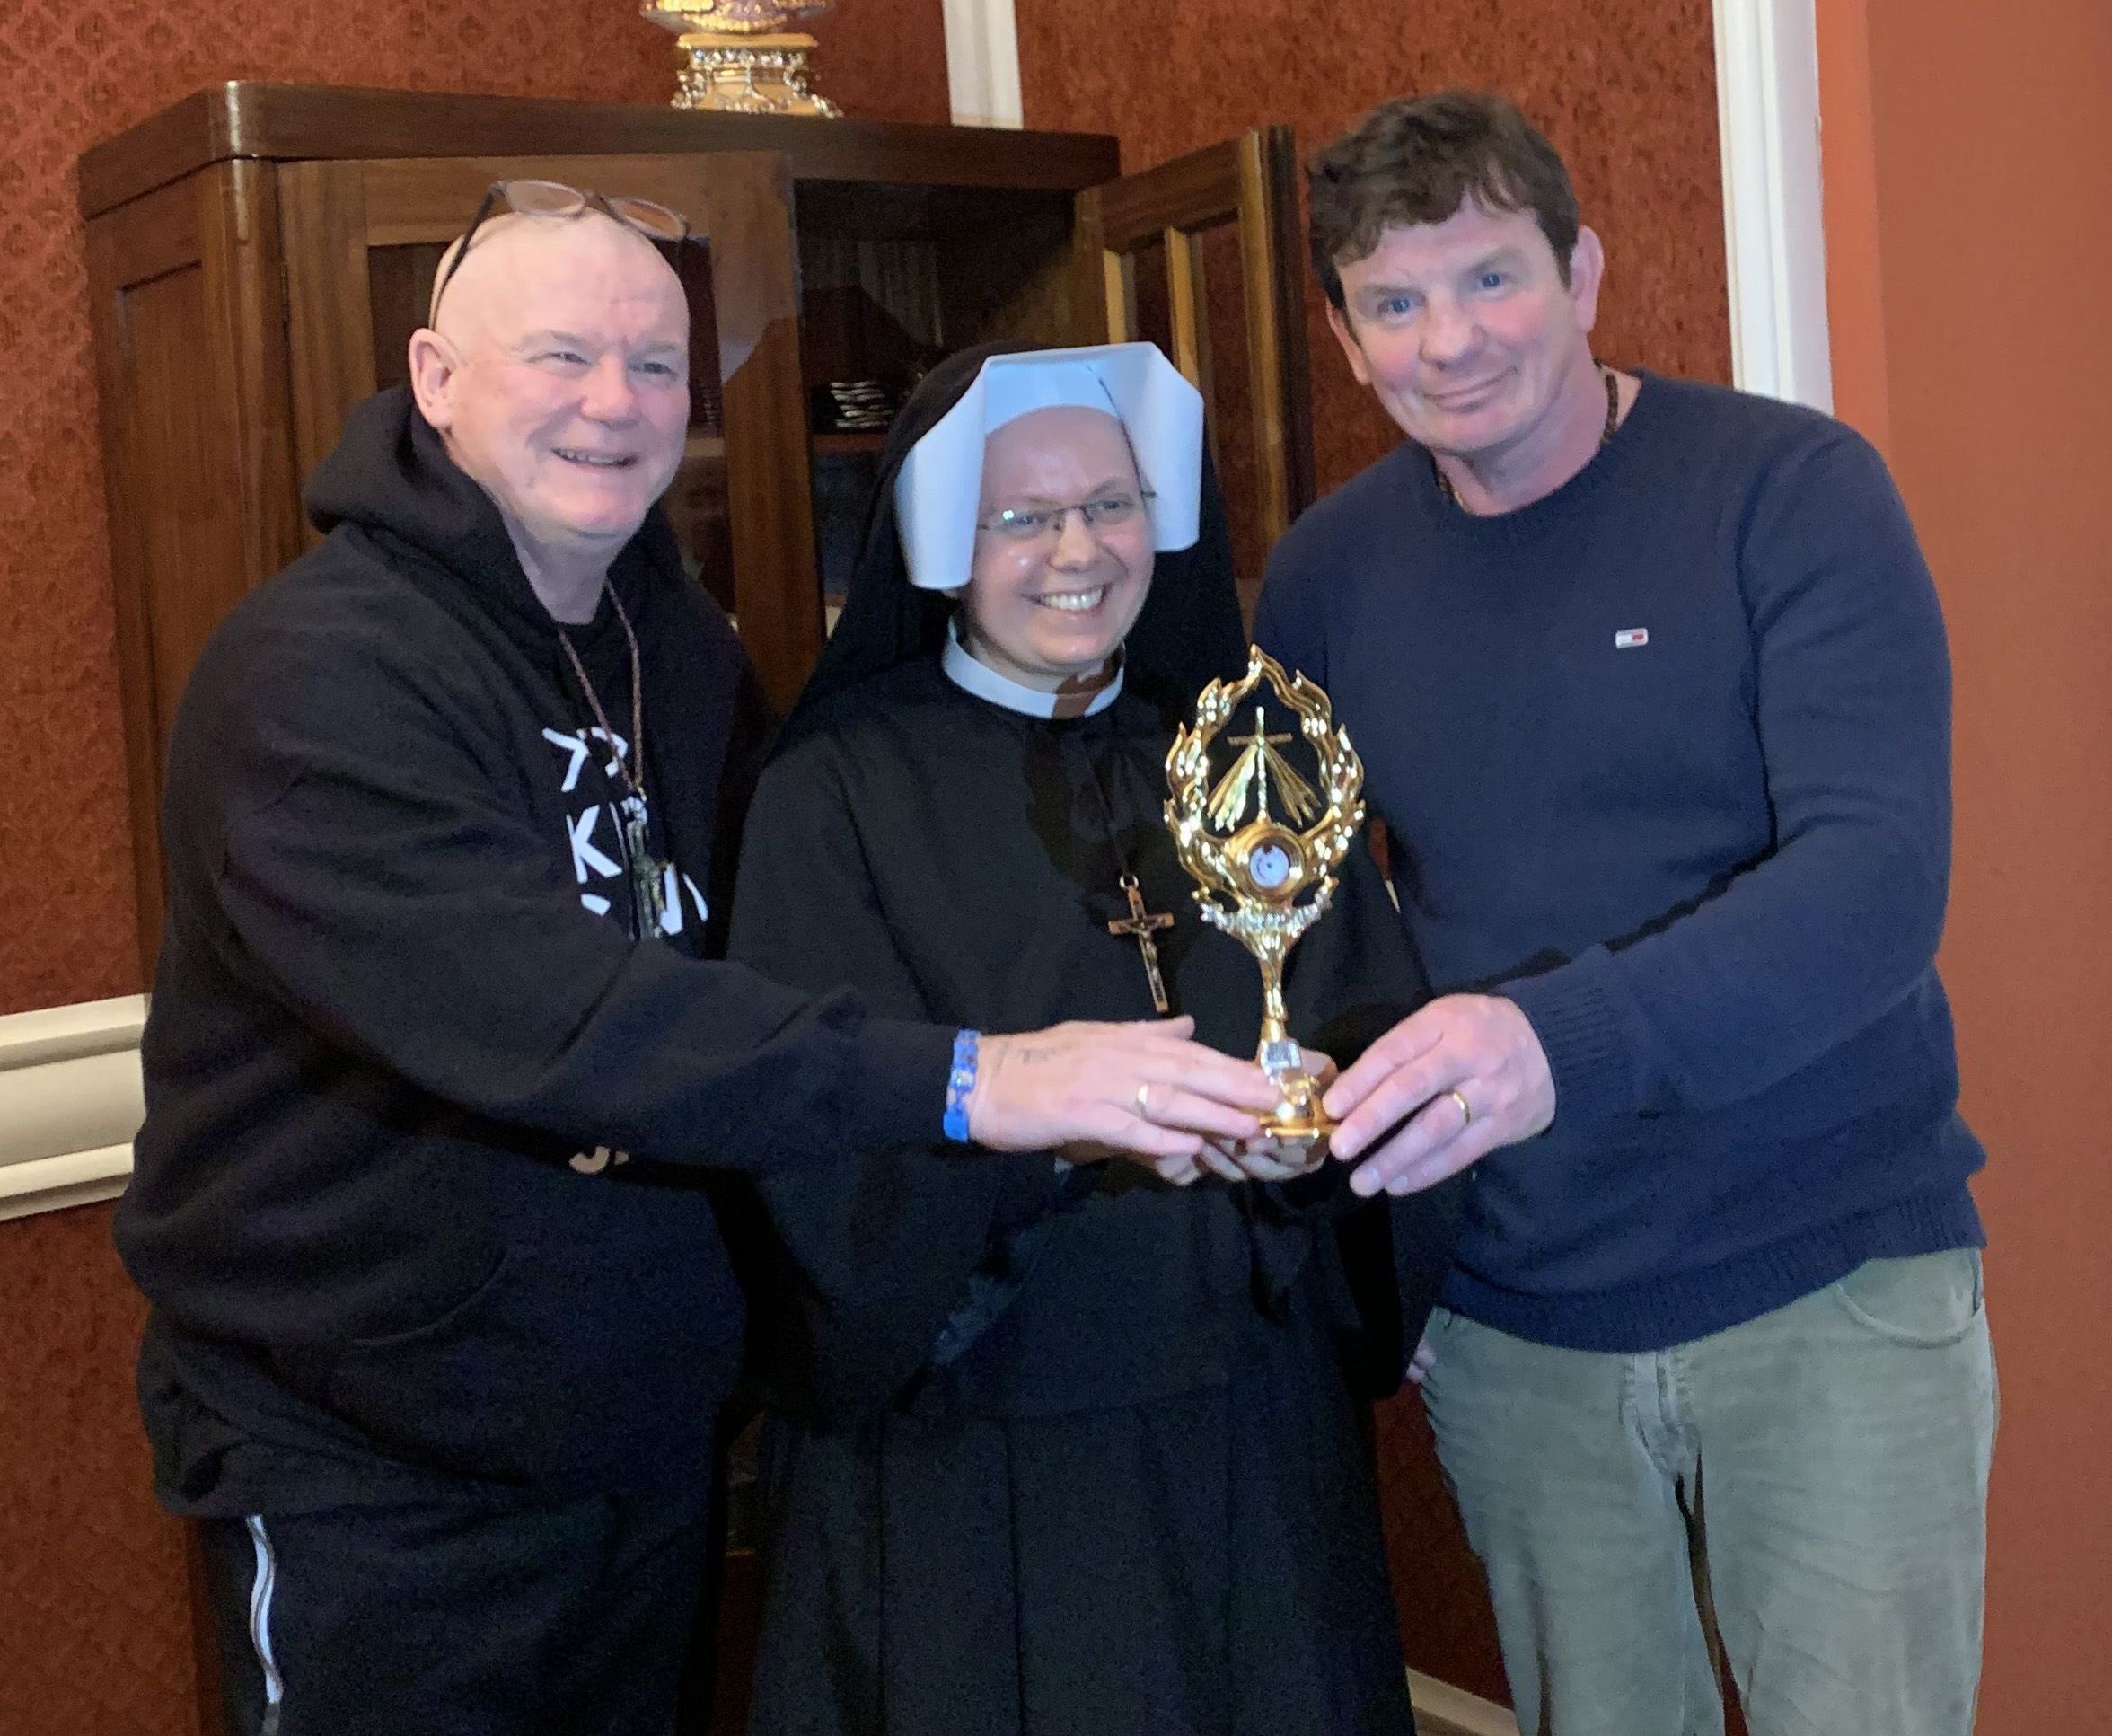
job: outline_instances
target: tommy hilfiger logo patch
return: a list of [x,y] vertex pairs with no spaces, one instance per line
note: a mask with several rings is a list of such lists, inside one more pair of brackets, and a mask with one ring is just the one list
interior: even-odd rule
[[1650,637],[1649,630],[1641,626],[1616,630],[1614,635],[1614,645],[1616,649],[1638,648],[1648,645]]

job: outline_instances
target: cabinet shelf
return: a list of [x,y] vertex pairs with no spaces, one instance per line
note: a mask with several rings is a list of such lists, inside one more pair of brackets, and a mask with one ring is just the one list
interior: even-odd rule
[[[886,436],[883,431],[859,432],[822,432],[812,435],[812,449],[818,457],[875,454],[883,449]],[[725,436],[719,434],[696,433],[686,437],[682,454],[686,460],[725,458],[726,447]]]
[[877,454],[884,446],[886,436],[884,431],[858,431],[855,432],[816,432],[812,438],[813,449],[817,455],[844,455]]

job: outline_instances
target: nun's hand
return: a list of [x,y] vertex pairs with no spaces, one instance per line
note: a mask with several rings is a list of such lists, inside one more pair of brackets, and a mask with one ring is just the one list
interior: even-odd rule
[[1259,1133],[1259,1117],[1277,1101],[1274,1086],[1254,1062],[1234,1060],[1192,1041],[1193,1020],[1185,1018],[1122,1024],[1074,1021],[1028,1034],[982,1037],[975,1082],[967,1102],[970,1136],[995,1150],[1029,1150],[1090,1141],[1148,1159],[1199,1158],[1206,1136],[1237,1143]]
[[[1236,1142],[1207,1141],[1198,1159],[1210,1174],[1228,1182],[1284,1182],[1315,1168],[1326,1156],[1326,1141],[1289,1142],[1271,1136],[1265,1129],[1252,1139]],[[1300,1046],[1301,1066],[1314,1080],[1316,1091],[1324,1093],[1338,1075],[1335,1062],[1323,1053]]]
[[1201,1178],[1203,1171],[1195,1157],[1183,1154],[1152,1159],[1094,1141],[1076,1141],[1059,1148],[1055,1155],[1057,1164],[1067,1167],[1096,1164],[1115,1159],[1131,1160],[1151,1171],[1161,1180],[1175,1186],[1185,1186]]
[[1232,1183],[1287,1181],[1305,1173],[1313,1165],[1308,1145],[1287,1143],[1264,1135],[1231,1146],[1206,1141],[1199,1161],[1214,1177]]

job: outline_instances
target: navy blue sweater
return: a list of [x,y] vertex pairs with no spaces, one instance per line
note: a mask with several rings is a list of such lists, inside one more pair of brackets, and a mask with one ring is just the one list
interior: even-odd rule
[[1722,389],[1648,375],[1625,424],[1585,469],[1550,496],[1506,516],[1469,516],[1439,494],[1428,454],[1405,444],[1307,512],[1273,551],[1256,629],[1263,647],[1324,684],[1367,764],[1368,794],[1395,839],[1393,874],[1404,921],[1434,988],[1503,993],[1524,1009],[1550,1059],[1558,1102],[1551,1131],[1483,1160],[1447,1303],[1473,1317],[1538,1342],[1606,1351],[1660,1349],[1755,1317],[1826,1284],[1868,1258],[1979,1244],[1982,1230],[1965,1182],[1984,1155],[1960,1119],[1951,1018],[1933,964],[1948,892],[1949,662],[1933,586],[1883,462],[1863,439],[1823,415]]

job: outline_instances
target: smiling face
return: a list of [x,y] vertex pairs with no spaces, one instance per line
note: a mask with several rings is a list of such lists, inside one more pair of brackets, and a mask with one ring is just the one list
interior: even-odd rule
[[[976,539],[969,584],[960,591],[962,641],[977,660],[1021,683],[1048,692],[1100,673],[1133,625],[1148,594],[1153,566],[1153,534],[1130,445],[1119,419],[1104,410],[1068,406],[1036,410],[1001,426],[986,439]],[[1046,526],[1040,535],[1017,536],[992,525],[1008,512],[1018,522]]]
[[1558,445],[1571,419],[1561,413],[1574,394],[1598,392],[1589,346],[1603,264],[1598,239],[1588,229],[1580,231],[1566,281],[1545,236],[1529,211],[1491,211],[1471,197],[1443,223],[1388,226],[1372,253],[1352,262],[1338,262],[1345,305],[1329,309],[1329,321],[1359,382],[1370,389],[1404,434],[1433,453],[1477,463],[1529,468],[1539,446]]
[[648,241],[597,213],[569,218],[513,216],[484,226],[442,300],[438,330],[417,333],[411,346],[413,387],[420,407],[459,465],[491,496],[530,570],[607,565],[669,485],[682,459],[689,414],[687,306],[677,277]]

